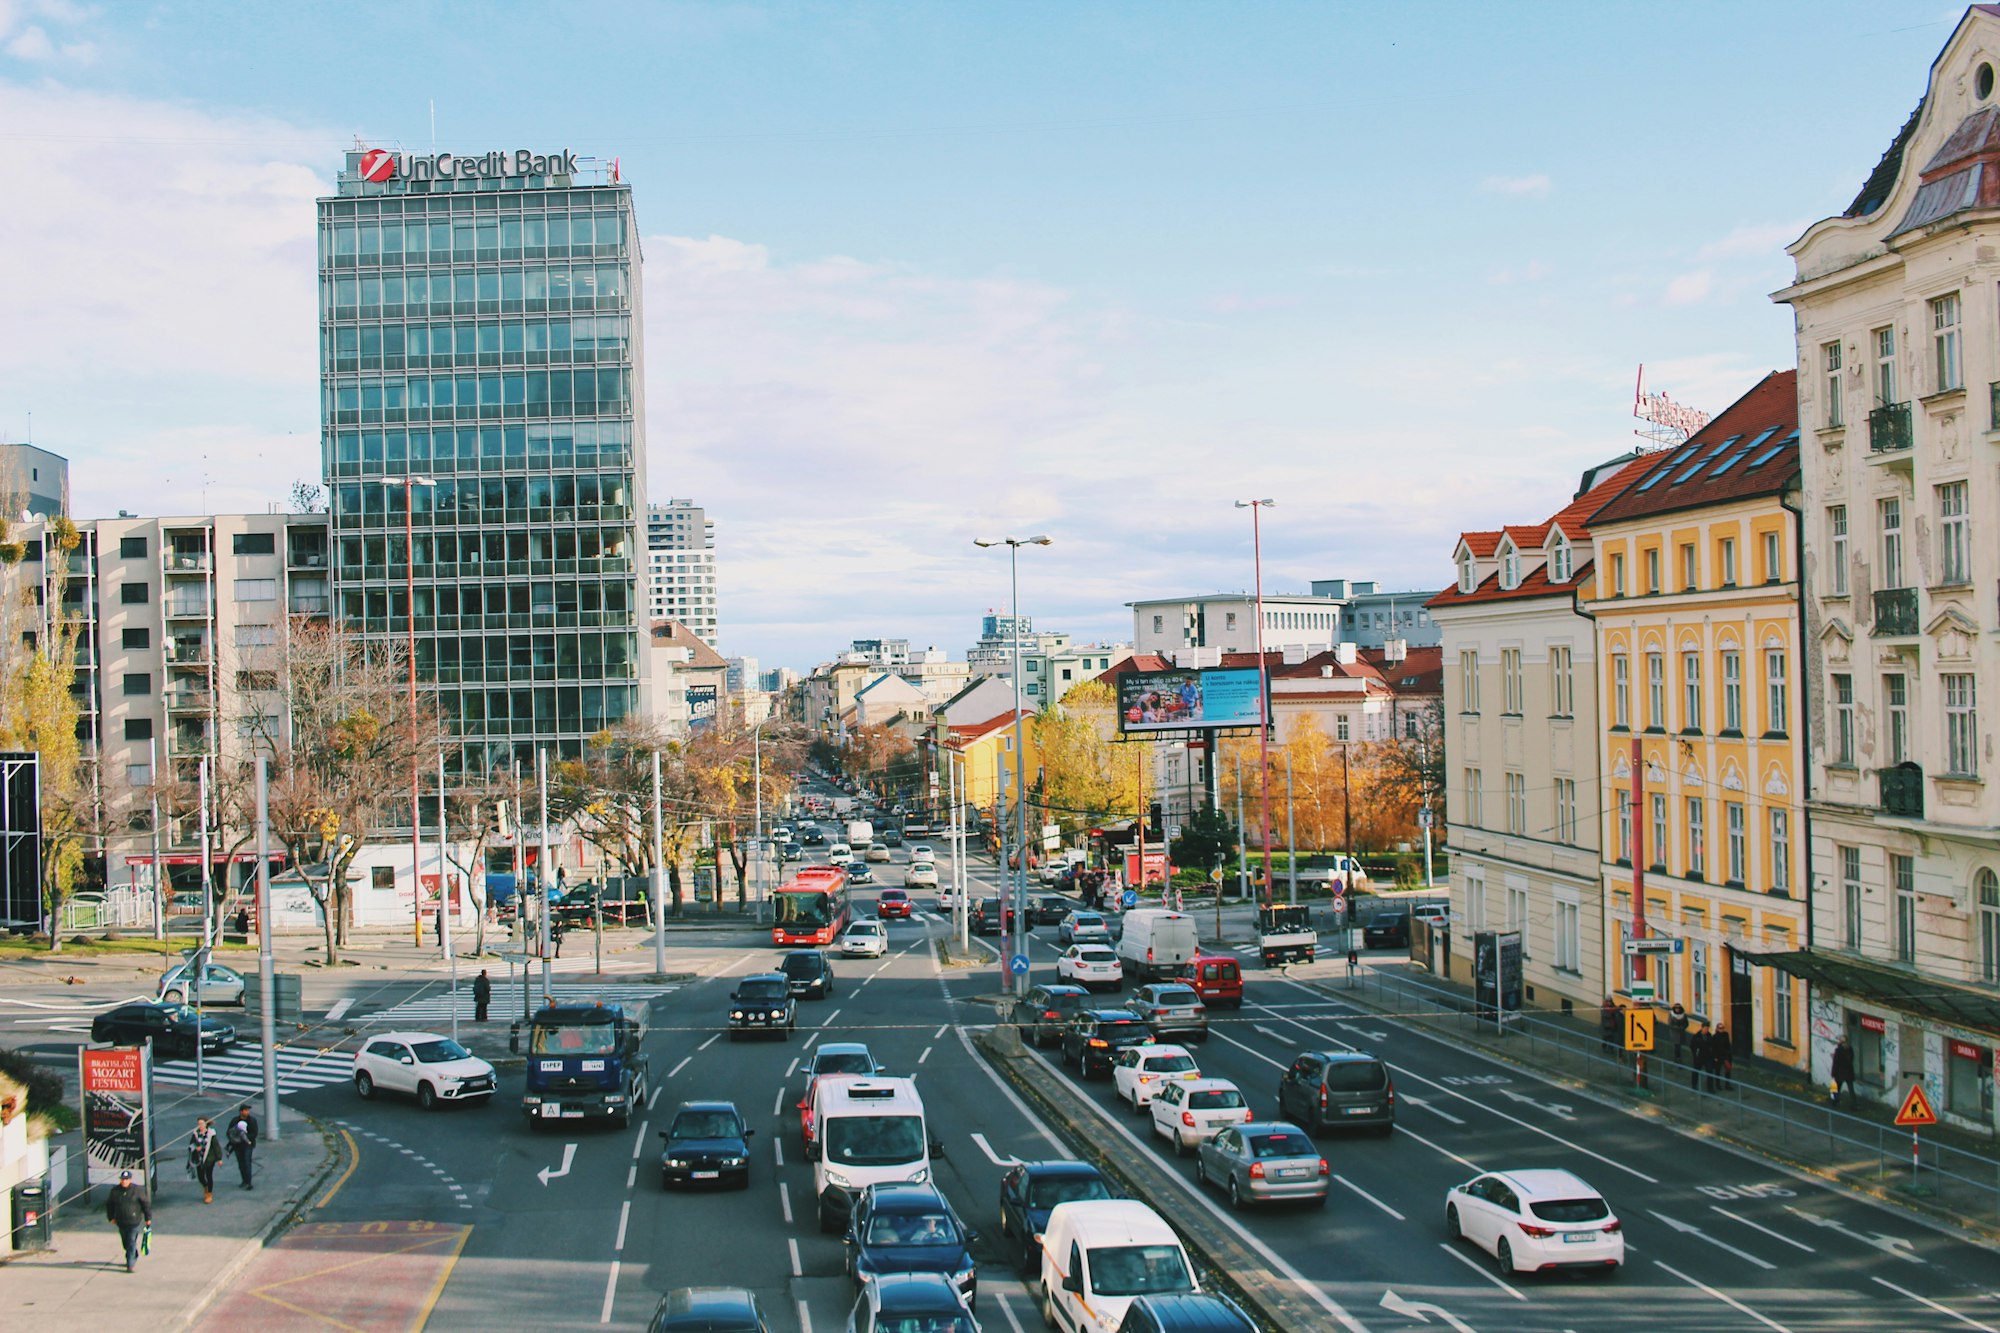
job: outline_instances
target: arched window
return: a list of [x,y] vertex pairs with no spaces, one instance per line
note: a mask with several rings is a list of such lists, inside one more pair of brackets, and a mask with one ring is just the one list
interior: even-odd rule
[[1470,551],[1461,552],[1459,560],[1458,580],[1459,590],[1463,593],[1471,593],[1476,588],[1474,563]]
[[1975,877],[1982,980],[1990,984],[2000,984],[2000,877],[1992,869],[1980,868]]
[[1567,583],[1573,575],[1573,550],[1566,541],[1559,541],[1553,550],[1551,564],[1551,581],[1557,583]]
[[1502,551],[1501,586],[1507,589],[1512,589],[1518,586],[1520,579],[1518,550],[1509,543]]

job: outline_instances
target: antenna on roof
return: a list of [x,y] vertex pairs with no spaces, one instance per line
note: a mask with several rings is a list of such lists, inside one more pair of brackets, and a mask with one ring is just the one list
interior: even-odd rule
[[1644,365],[1640,363],[1638,372],[1633,409],[1633,415],[1648,425],[1634,430],[1635,435],[1654,446],[1640,452],[1648,452],[1677,447],[1710,422],[1710,413],[1672,400],[1665,391],[1649,394],[1644,390]]

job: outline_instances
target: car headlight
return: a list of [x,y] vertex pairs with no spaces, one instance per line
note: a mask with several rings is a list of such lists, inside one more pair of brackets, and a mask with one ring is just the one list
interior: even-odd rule
[[737,1009],[731,1011],[730,1016],[733,1019],[740,1019],[744,1017],[744,1011]]
[[689,1164],[686,1159],[670,1157],[666,1159],[665,1165],[670,1168],[681,1169],[687,1168]]
[[776,1018],[784,1016],[784,1010],[780,1009],[772,1009],[769,1014],[769,1017]]
[[720,1164],[725,1167],[739,1167],[745,1165],[747,1160],[745,1157],[737,1156],[722,1159]]
[[826,1173],[827,1182],[836,1187],[843,1189],[851,1188],[851,1181],[841,1173],[837,1171],[829,1169]]
[[908,1178],[909,1183],[922,1184],[927,1182],[931,1173],[927,1167],[918,1171]]

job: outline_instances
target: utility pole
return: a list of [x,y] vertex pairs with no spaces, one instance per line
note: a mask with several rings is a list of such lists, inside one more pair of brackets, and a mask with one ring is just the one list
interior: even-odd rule
[[1293,798],[1293,771],[1292,756],[1288,748],[1286,752],[1286,824],[1289,866],[1288,885],[1288,904],[1296,906],[1298,890],[1298,871]]
[[552,996],[548,891],[552,857],[550,853],[548,819],[547,751],[539,747],[536,752],[537,779],[539,796],[540,846],[537,863],[536,891],[542,992],[545,999]]
[[449,873],[445,757],[441,749],[437,757],[439,832],[438,846],[440,862],[439,885],[439,932],[441,946],[449,961],[452,1036],[455,1041],[458,1034],[458,1012],[457,1008],[458,980],[457,958],[453,944],[451,919],[453,903]]
[[1235,502],[1236,508],[1250,508],[1253,519],[1253,557],[1255,576],[1256,651],[1258,659],[1259,707],[1260,791],[1261,848],[1264,860],[1264,904],[1270,905],[1274,892],[1272,865],[1269,786],[1269,744],[1272,725],[1269,706],[1270,694],[1264,634],[1265,612],[1262,597],[1261,564],[1261,508],[1274,506],[1274,500],[1267,498]]
[[256,758],[255,778],[256,782],[257,852],[256,892],[259,958],[261,1055],[265,1130],[274,1142],[282,1137],[275,1056],[275,976],[270,913],[269,876],[268,757],[260,753]]
[[663,813],[661,755],[656,749],[652,755],[652,826],[653,865],[651,879],[652,921],[654,932],[653,949],[656,975],[665,976],[663,885],[665,875],[663,833]]
[[149,772],[151,784],[151,818],[152,870],[154,909],[154,939],[164,941],[166,937],[165,926],[166,897],[165,892],[165,870],[162,854],[158,792],[160,779],[157,768],[158,754],[158,743],[156,738],[149,742]]
[[[1239,837],[1239,893],[1247,901],[1250,895],[1247,874],[1247,840],[1244,836],[1244,809],[1243,786],[1241,778],[1241,762],[1239,759],[1234,766],[1235,778],[1237,814]],[[1218,888],[1218,901],[1220,896]]]

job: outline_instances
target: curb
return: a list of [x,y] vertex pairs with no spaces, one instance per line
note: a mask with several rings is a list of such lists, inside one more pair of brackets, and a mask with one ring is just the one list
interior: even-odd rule
[[320,1136],[325,1160],[301,1185],[296,1194],[282,1200],[275,1215],[258,1234],[243,1242],[236,1256],[230,1260],[197,1298],[185,1308],[175,1327],[188,1330],[197,1327],[201,1316],[270,1243],[301,1219],[316,1191],[327,1180],[339,1163],[339,1154],[333,1147],[332,1136],[318,1119],[300,1112],[294,1112],[295,1118],[311,1125]]

